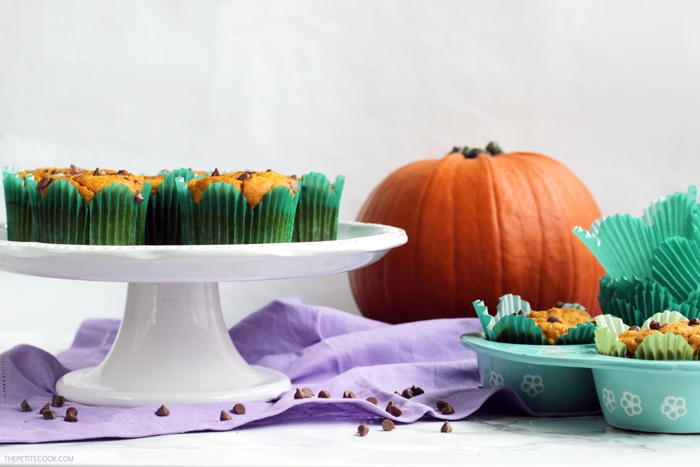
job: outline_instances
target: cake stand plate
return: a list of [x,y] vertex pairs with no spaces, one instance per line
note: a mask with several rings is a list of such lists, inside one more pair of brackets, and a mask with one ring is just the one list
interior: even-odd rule
[[63,245],[7,241],[6,230],[0,227],[0,270],[43,277],[129,283],[124,317],[111,350],[99,366],[73,371],[63,376],[56,384],[56,392],[77,403],[130,407],[171,403],[238,402],[271,400],[292,387],[287,376],[277,371],[248,364],[238,353],[225,325],[219,295],[219,282],[263,280],[310,277],[344,272],[366,266],[378,260],[391,249],[407,242],[404,230],[382,225],[340,221],[337,241],[244,245],[157,246],[95,246]]

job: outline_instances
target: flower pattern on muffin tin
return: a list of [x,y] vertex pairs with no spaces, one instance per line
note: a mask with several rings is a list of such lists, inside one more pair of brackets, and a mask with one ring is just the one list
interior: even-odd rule
[[636,415],[640,415],[643,411],[641,402],[641,398],[637,395],[633,394],[629,392],[624,392],[620,402],[620,404],[625,411],[627,415],[631,417]]
[[492,371],[489,376],[489,381],[490,387],[501,387],[505,386],[505,384],[504,379],[502,375]]
[[616,399],[614,393],[610,390],[604,387],[602,395],[603,403],[606,408],[609,412],[613,412],[616,408]]
[[687,413],[687,408],[685,399],[682,397],[670,396],[666,397],[662,406],[661,407],[661,412],[667,417],[671,420],[676,420],[686,415]]
[[523,378],[521,385],[521,390],[531,397],[535,397],[544,391],[545,387],[541,376],[537,375],[526,374]]

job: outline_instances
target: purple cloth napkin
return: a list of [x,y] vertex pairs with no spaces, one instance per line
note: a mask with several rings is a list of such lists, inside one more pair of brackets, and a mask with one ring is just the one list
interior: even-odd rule
[[[249,426],[297,421],[350,420],[376,423],[388,417],[396,423],[409,423],[424,418],[455,420],[467,417],[489,400],[514,411],[531,413],[514,392],[505,388],[481,389],[475,354],[461,345],[460,334],[482,329],[477,319],[442,319],[391,325],[326,307],[304,305],[296,298],[275,301],[244,319],[230,330],[238,351],[250,363],[283,371],[292,380],[292,389],[271,402],[246,402],[246,415],[234,415],[227,421],[219,421],[221,409],[231,413],[232,403],[220,403],[168,405],[170,416],[161,418],[154,414],[157,407],[120,408],[87,406],[70,402],[57,410],[59,418],[45,421],[37,411],[53,397],[55,381],[68,371],[96,365],[106,356],[118,330],[119,320],[88,320],[81,326],[70,349],[55,356],[29,345],[20,345],[0,355],[0,374],[2,378],[2,399],[0,403],[0,443],[30,443],[107,438],[130,438],[208,430],[220,431]],[[294,399],[295,389],[309,387],[316,395],[323,390],[329,391],[331,398]],[[78,408],[78,422],[68,423],[62,419],[69,404]],[[396,394],[413,386],[423,388],[424,394],[409,398]],[[454,409],[453,414],[443,414],[435,406],[439,400],[447,401]],[[391,415],[385,410],[390,401],[401,408],[401,415]],[[31,406],[32,412],[23,412],[19,406],[25,398]],[[354,392],[356,399],[342,398],[345,390]],[[377,397],[378,405],[364,399],[370,396]]]

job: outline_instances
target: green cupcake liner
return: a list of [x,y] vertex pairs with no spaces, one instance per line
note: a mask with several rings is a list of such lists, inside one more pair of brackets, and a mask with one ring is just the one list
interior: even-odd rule
[[619,341],[618,334],[617,332],[609,328],[602,327],[598,327],[594,333],[597,352],[600,354],[615,357],[625,357],[627,353],[627,348],[623,343]]
[[671,333],[656,333],[646,337],[636,350],[633,358],[647,360],[697,360],[697,356],[694,356],[693,348],[688,343],[682,336]]
[[142,195],[144,200],[137,203],[134,198],[134,192],[127,186],[116,183],[103,187],[93,198],[88,205],[89,213],[89,245],[139,245],[144,243],[145,237],[145,223],[148,203],[150,196],[150,181],[144,184]]
[[26,178],[28,191],[33,214],[33,235],[38,241],[46,243],[88,245],[90,241],[89,228],[89,208],[74,186],[66,180],[54,180],[42,196],[36,182],[30,174]]
[[253,221],[249,243],[283,243],[293,241],[294,223],[296,211],[298,205],[299,197],[292,193],[290,189],[284,186],[279,186],[274,188],[262,198],[260,202],[254,209]]
[[149,245],[184,245],[181,208],[176,178],[181,178],[186,182],[198,176],[191,169],[181,168],[168,172],[162,172],[158,175],[163,175],[164,179],[150,198],[147,213],[145,243]]
[[312,172],[302,176],[299,182],[299,203],[295,216],[293,241],[298,242],[336,240],[337,234],[339,208],[345,179],[344,175],[338,175],[333,184],[322,173]]
[[656,251],[651,263],[653,277],[661,284],[668,288],[678,301],[682,301],[692,292],[700,287],[700,246],[695,241],[679,237],[672,237],[663,242]]
[[6,210],[7,232],[7,239],[11,241],[25,242],[34,240],[32,229],[32,215],[26,186],[24,180],[20,178],[18,173],[13,167],[4,167],[2,176]]

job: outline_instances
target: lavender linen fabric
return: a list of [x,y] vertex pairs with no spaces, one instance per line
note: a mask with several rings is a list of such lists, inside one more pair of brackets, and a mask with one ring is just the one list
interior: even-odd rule
[[[55,356],[29,345],[20,345],[0,355],[0,373],[2,377],[2,399],[0,403],[0,443],[29,443],[108,438],[130,438],[208,430],[222,431],[247,426],[300,421],[355,420],[372,423],[391,417],[396,423],[409,423],[424,418],[455,420],[466,417],[480,408],[489,399],[495,399],[512,410],[529,413],[517,394],[507,389],[481,389],[475,354],[461,345],[460,334],[481,329],[477,319],[441,319],[394,325],[378,322],[330,308],[306,305],[295,299],[276,300],[239,323],[229,331],[240,354],[250,363],[280,370],[292,380],[292,389],[270,402],[246,402],[246,415],[233,415],[231,420],[219,421],[221,409],[231,413],[232,403],[169,404],[170,416],[161,418],[154,414],[157,407],[124,408],[87,406],[70,402],[56,410],[60,418],[45,421],[37,411],[52,398],[55,381],[68,371],[96,365],[104,358],[115,338],[119,325],[119,320],[87,320],[80,328],[70,349]],[[322,390],[329,391],[331,398],[294,399],[295,388],[310,387],[316,395]],[[414,385],[422,388],[426,393],[409,399],[395,393]],[[79,410],[78,422],[68,423],[63,420],[67,406],[74,406]],[[448,401],[456,409],[453,414],[442,414],[435,408],[438,400]],[[391,400],[403,410],[399,416],[391,415],[385,410]],[[32,412],[21,412],[20,405],[24,398],[31,404]],[[355,392],[356,399],[342,398],[345,390]],[[364,399],[375,396],[379,402],[376,406]]]

